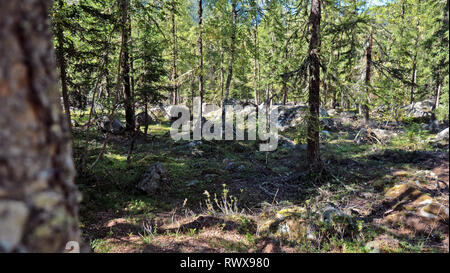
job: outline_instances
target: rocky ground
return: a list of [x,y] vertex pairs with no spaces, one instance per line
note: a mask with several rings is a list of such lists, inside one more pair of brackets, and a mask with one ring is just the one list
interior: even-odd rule
[[[83,194],[81,218],[84,237],[95,252],[449,252],[449,211],[449,178],[448,129],[440,134],[430,133],[424,124],[413,122],[405,123],[373,121],[367,128],[353,112],[321,111],[323,125],[321,150],[325,168],[321,175],[308,172],[305,167],[305,131],[302,107],[292,106],[283,109],[280,131],[283,137],[277,150],[269,153],[258,152],[258,141],[185,141],[175,142],[169,137],[170,123],[163,119],[158,122],[153,114],[148,137],[141,134],[135,139],[131,158],[127,160],[132,137],[122,134],[109,136],[109,144],[102,158],[92,169],[81,168],[81,158],[86,134],[82,126],[75,126],[74,148],[78,169],[77,182]],[[95,161],[103,146],[104,134],[92,127],[88,136],[90,149],[87,159],[87,166]],[[78,117],[77,123],[83,124],[83,118]]]

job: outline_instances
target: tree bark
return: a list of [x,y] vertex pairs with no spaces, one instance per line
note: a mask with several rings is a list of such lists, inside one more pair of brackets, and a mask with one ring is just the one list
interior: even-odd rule
[[412,69],[412,79],[412,83],[410,91],[410,102],[411,104],[414,103],[415,95],[415,90],[417,79],[416,80],[417,72],[417,60],[418,50],[417,48],[419,40],[419,28],[420,22],[421,21],[417,20],[416,28],[417,34],[415,41],[414,48],[414,53]]
[[226,118],[225,113],[225,105],[227,101],[229,96],[229,92],[232,78],[233,70],[234,53],[235,49],[236,31],[237,12],[236,7],[237,5],[236,0],[232,0],[232,30],[231,35],[230,52],[228,66],[228,73],[225,88],[225,95],[222,101],[222,132],[224,135],[225,131],[225,122]]
[[202,108],[203,100],[203,83],[204,79],[203,74],[203,53],[202,32],[202,17],[203,11],[202,4],[202,0],[198,0],[198,5],[199,27],[199,37],[198,41],[199,57],[199,89],[200,103],[200,107],[198,123],[200,123],[196,126],[200,126],[200,130],[202,130],[202,114],[203,106]]
[[131,93],[130,76],[129,53],[129,45],[128,47],[130,32],[129,34],[128,20],[128,16],[129,0],[121,0],[122,16],[122,45],[121,45],[123,52],[122,69],[123,77],[122,75],[123,87],[123,92],[125,108],[126,128],[127,131],[134,131],[135,127],[134,111],[133,106],[133,98]]
[[322,167],[320,155],[319,130],[319,117],[320,95],[320,62],[319,58],[320,38],[320,28],[321,6],[320,0],[312,0],[311,7],[311,11],[309,21],[311,37],[309,47],[309,62],[310,60],[309,69],[309,113],[308,120],[307,159],[310,169],[318,169]]
[[60,97],[57,84],[56,66],[49,28],[49,11],[52,1],[46,0],[29,0],[27,1],[0,1],[0,52],[4,52],[0,61],[0,190],[0,252],[62,252],[69,241],[81,242],[78,226],[78,204],[81,196],[73,182],[75,173],[71,153],[70,133],[60,105]]
[[255,19],[254,32],[254,40],[255,50],[254,55],[255,53],[254,64],[254,94],[255,104],[259,106],[258,95],[259,81],[257,77],[258,77],[258,66],[259,56],[259,52],[258,47],[259,49],[258,40],[258,31],[257,16],[255,15],[254,21]]
[[172,39],[172,71],[173,93],[172,104],[174,105],[178,104],[178,94],[177,85],[176,81],[177,77],[176,56],[177,58],[176,45],[176,38],[175,17],[175,3],[176,2],[172,1],[171,6],[171,21],[172,27],[171,25]]
[[236,30],[236,26],[237,14],[236,5],[237,5],[235,0],[233,0],[232,3],[232,30],[231,35],[230,52],[228,66],[228,73],[225,88],[225,96],[224,100],[227,100],[229,95],[229,91],[231,83],[233,71],[233,67],[234,55],[235,48]]
[[220,51],[220,82],[221,96],[221,100],[225,99],[224,98],[224,69],[223,65],[224,59],[224,51],[223,44]]
[[[56,34],[58,42],[57,53],[58,51],[57,57],[60,75],[62,93],[64,109],[70,132],[72,130],[71,126],[71,122],[70,103],[68,93],[67,82],[66,61],[64,55],[64,40],[63,31],[60,23],[58,22],[56,25]],[[58,13],[63,9],[63,0],[58,0]]]
[[368,101],[370,89],[371,70],[372,54],[372,38],[373,36],[372,32],[372,28],[371,26],[369,37],[367,50],[366,48],[366,61],[365,82],[366,92],[365,96],[364,103],[362,106],[362,108],[364,116],[364,122],[367,126],[369,122],[369,110]]

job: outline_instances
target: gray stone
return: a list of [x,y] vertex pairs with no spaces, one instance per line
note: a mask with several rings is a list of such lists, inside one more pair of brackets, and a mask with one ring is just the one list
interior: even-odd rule
[[226,165],[225,170],[230,170],[234,169],[235,165],[235,163],[233,162],[228,162]]
[[189,182],[188,185],[190,187],[195,185],[199,183],[199,181],[197,180],[193,180]]
[[[116,134],[120,134],[121,133],[124,131],[125,127],[121,121],[118,118],[114,117],[111,123],[111,128],[110,133]],[[97,122],[99,129],[103,131],[103,132],[107,132],[109,128],[110,119],[109,116],[103,115],[105,116],[100,116],[97,121]]]
[[397,133],[393,132],[395,131],[380,129],[372,129],[372,131],[375,135],[380,141],[387,141],[397,136]]
[[345,215],[343,212],[338,209],[331,206],[329,206],[325,208],[322,214],[322,220],[325,222],[332,222],[333,217],[337,216],[338,217],[344,217]]
[[365,247],[367,251],[369,251],[371,253],[380,253],[380,243],[377,241],[371,241],[367,243],[366,243]]
[[414,103],[403,107],[405,110],[406,115],[415,118],[426,117],[430,115],[431,115],[431,110],[434,104],[433,100],[425,100],[423,101]]
[[443,130],[436,135],[434,139],[435,140],[437,141],[446,140],[448,141],[449,139],[449,128],[447,128]]
[[218,175],[214,174],[206,174],[205,177],[205,179],[212,179]]
[[149,125],[154,121],[152,117],[144,112],[141,112],[135,116],[135,121],[137,128],[141,128],[139,127]]
[[167,170],[162,163],[156,163],[152,165],[151,165],[145,174],[142,180],[137,184],[137,188],[141,189],[149,194],[154,194],[159,191],[165,186],[167,185],[168,181],[168,174]]

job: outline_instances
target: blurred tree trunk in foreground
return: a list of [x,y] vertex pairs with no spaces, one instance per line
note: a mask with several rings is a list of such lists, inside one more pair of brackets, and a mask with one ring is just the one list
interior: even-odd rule
[[0,238],[0,252],[63,252],[68,241],[79,241],[78,216],[78,203],[81,196],[73,182],[75,173],[72,158],[68,122],[62,112],[58,90],[54,56],[49,29],[49,11],[52,1],[48,0],[30,0],[26,1],[0,1],[0,51],[2,55],[0,59]]

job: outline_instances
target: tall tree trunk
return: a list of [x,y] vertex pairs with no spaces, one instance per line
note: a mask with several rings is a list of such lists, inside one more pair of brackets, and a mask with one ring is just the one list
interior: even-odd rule
[[369,110],[368,101],[370,89],[371,70],[372,54],[372,39],[373,35],[372,32],[372,28],[371,26],[369,37],[368,46],[366,50],[366,65],[365,78],[365,82],[366,92],[363,106],[362,107],[363,112],[364,116],[364,122],[367,126],[368,125],[369,121]]
[[[283,100],[283,105],[286,105],[287,101],[287,82],[288,78],[286,76],[282,76],[282,82]],[[285,44],[284,51],[284,60],[287,61],[288,57],[288,53],[289,39],[287,39]],[[288,66],[286,65],[284,69],[285,73],[288,72]]]
[[72,159],[70,137],[66,120],[62,112],[58,90],[56,68],[48,23],[49,11],[52,1],[44,0],[30,0],[26,1],[0,1],[0,51],[2,55],[0,63],[0,190],[0,252],[22,251],[27,252],[62,252],[69,241],[80,241],[78,225],[78,204],[80,195],[73,181],[75,173]]
[[234,53],[235,49],[236,29],[237,12],[236,7],[237,5],[236,0],[232,0],[232,30],[231,35],[230,52],[228,66],[228,72],[225,89],[225,93],[224,97],[222,101],[222,134],[226,133],[225,132],[225,119],[226,121],[225,112],[225,105],[227,101],[229,96],[229,92],[232,78],[233,70]]
[[[64,55],[64,41],[63,30],[59,21],[56,25],[56,34],[58,42],[57,53],[57,58],[60,74],[61,85],[64,109],[70,132],[72,129],[71,122],[70,103],[68,94],[67,81],[66,61]],[[63,0],[58,0],[58,13],[62,10],[64,5]]]
[[410,103],[412,104],[414,102],[415,90],[417,79],[416,80],[417,72],[417,60],[418,50],[417,48],[419,40],[419,28],[420,22],[421,21],[417,20],[416,29],[417,33],[415,41],[414,49],[412,50],[416,51],[414,53],[412,69],[412,84],[410,88]]
[[127,131],[134,131],[135,127],[134,113],[133,108],[133,98],[131,93],[130,80],[129,50],[129,38],[130,36],[128,24],[129,23],[128,16],[129,0],[121,0],[122,16],[122,45],[121,45],[123,52],[122,69],[123,77],[122,75],[123,85],[123,92],[125,108],[126,128]]
[[203,100],[203,82],[204,78],[203,73],[203,53],[202,32],[202,22],[203,18],[202,17],[203,11],[202,4],[202,0],[198,0],[198,4],[199,28],[198,48],[199,52],[199,86],[200,106],[199,117],[198,121],[200,128],[201,131],[202,129],[202,118],[203,106],[202,108]]
[[410,102],[411,104],[414,103],[415,95],[415,87],[417,80],[416,81],[417,71],[417,64],[416,60],[417,56],[417,52],[414,56],[413,60],[412,73],[412,83],[410,91]]
[[258,95],[259,81],[257,77],[258,77],[258,66],[259,56],[259,52],[258,47],[259,49],[258,40],[258,31],[257,16],[255,16],[254,21],[255,19],[254,32],[254,40],[255,50],[254,55],[255,53],[254,64],[254,94],[255,104],[259,106]]
[[177,85],[176,81],[177,77],[176,56],[177,58],[176,43],[176,38],[175,17],[175,1],[172,1],[171,6],[171,24],[172,24],[171,28],[172,36],[172,79],[173,85],[172,104],[176,105],[177,103],[178,105],[178,94]]
[[308,164],[311,169],[319,169],[322,165],[320,156],[319,129],[319,117],[320,95],[320,62],[319,58],[320,38],[320,28],[321,6],[320,0],[312,0],[311,7],[311,11],[309,21],[311,37],[309,47],[309,112],[308,121],[307,158]]
[[237,11],[236,8],[236,0],[232,0],[232,30],[231,35],[230,52],[228,66],[228,73],[225,88],[225,95],[224,100],[227,100],[229,95],[229,91],[231,83],[233,71],[233,67],[234,55],[235,48],[236,30]]
[[224,49],[222,44],[220,52],[220,82],[221,96],[221,100],[225,99],[224,98],[224,69],[223,65],[224,59]]

